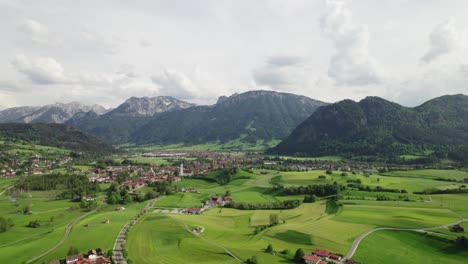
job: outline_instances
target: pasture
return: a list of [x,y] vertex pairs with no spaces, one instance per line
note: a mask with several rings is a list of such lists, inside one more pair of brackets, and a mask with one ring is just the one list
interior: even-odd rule
[[459,247],[454,244],[453,240],[449,240],[443,237],[423,234],[419,233],[402,231],[379,231],[370,235],[362,241],[353,259],[359,260],[363,263],[375,263],[388,264],[392,263],[413,264],[425,263],[426,264],[446,263],[453,264],[460,264],[465,263],[468,258],[468,248]]

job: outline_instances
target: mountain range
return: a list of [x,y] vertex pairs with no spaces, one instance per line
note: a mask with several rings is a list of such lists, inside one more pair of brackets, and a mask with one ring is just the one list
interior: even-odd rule
[[377,97],[368,97],[358,102],[346,100],[320,108],[301,124],[283,141],[275,147],[269,150],[269,153],[280,154],[293,154],[318,156],[329,155],[382,155],[393,156],[421,152],[429,150],[436,151],[449,152],[461,146],[468,144],[468,96],[459,94],[439,97],[431,100],[417,107],[409,108],[400,105]]
[[108,110],[101,106],[97,105],[86,105],[75,102],[69,103],[59,103],[42,106],[30,106],[10,108],[0,111],[0,123],[64,123],[78,113],[80,113],[92,111],[99,115],[107,112]]
[[176,144],[192,145],[215,142],[221,144],[236,141],[253,143],[284,140],[268,152],[274,154],[320,156],[327,155],[363,156],[370,155],[384,155],[393,156],[434,151],[452,153],[454,149],[462,149],[456,155],[462,157],[468,148],[468,96],[459,94],[438,97],[414,108],[405,107],[378,97],[368,97],[358,102],[346,100],[330,104],[299,95],[269,91],[250,91],[245,93],[220,97],[215,105],[199,106],[170,97],[161,96],[155,97],[130,98],[114,109],[108,110],[98,106],[87,106],[76,103],[51,105],[40,107],[20,107],[8,109],[0,112],[0,122],[33,123],[63,123],[97,137],[110,144],[155,144],[159,145]]
[[[232,140],[239,140],[247,142],[278,140],[285,138],[294,128],[308,117],[319,107],[327,104],[307,97],[292,94],[269,91],[251,91],[241,94],[235,94],[229,97],[221,97],[216,104],[207,106],[194,106],[185,102],[168,97],[160,98],[160,102],[165,102],[162,111],[156,111],[152,114],[127,114],[126,109],[138,109],[146,99],[138,98],[131,98],[114,110],[100,116],[92,114],[72,118],[67,123],[104,140],[109,143],[116,144],[128,143],[147,144],[170,144],[174,143],[197,144],[212,142],[226,142]],[[167,102],[173,102],[173,107],[166,107]]]

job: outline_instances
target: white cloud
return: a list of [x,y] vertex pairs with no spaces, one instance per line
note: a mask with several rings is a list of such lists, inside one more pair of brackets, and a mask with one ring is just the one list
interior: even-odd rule
[[370,54],[368,45],[369,41],[369,32],[367,26],[363,25],[358,25],[353,22],[352,14],[344,1],[326,1],[327,5],[327,10],[320,20],[320,26],[324,35],[333,42],[336,52],[331,58],[328,70],[329,77],[336,81],[338,85],[362,85],[377,84],[382,82],[383,75],[375,60]]
[[464,49],[466,45],[465,33],[459,30],[455,26],[455,21],[452,17],[446,21],[436,26],[433,30],[429,37],[429,48],[428,50],[421,59],[422,62],[429,63],[445,55]]
[[28,38],[35,42],[47,42],[48,38],[48,34],[49,32],[47,27],[39,22],[35,20],[31,19],[27,19],[23,20],[19,27],[19,28],[23,33],[27,34]]
[[21,54],[15,57],[11,62],[11,63],[17,70],[23,74],[30,80],[34,83],[43,85],[48,84],[52,84],[64,82],[68,79],[64,76],[64,70],[61,64],[54,59],[49,57],[41,57],[34,59],[28,59],[25,55]]
[[88,29],[90,27],[85,27],[85,29],[81,30],[78,35],[82,42],[81,44],[83,48],[104,53],[106,54],[113,55],[120,53],[120,43],[123,41],[119,37],[115,36],[109,36],[96,32],[92,30]]
[[306,65],[306,59],[299,56],[271,56],[266,59],[265,65],[253,71],[253,79],[257,89],[269,89],[287,91],[301,90],[309,79],[311,74],[307,74]]
[[152,81],[159,87],[159,91],[161,95],[172,96],[179,99],[186,100],[194,99],[200,91],[188,76],[180,72],[175,71],[173,70],[166,69],[156,74],[151,77]]

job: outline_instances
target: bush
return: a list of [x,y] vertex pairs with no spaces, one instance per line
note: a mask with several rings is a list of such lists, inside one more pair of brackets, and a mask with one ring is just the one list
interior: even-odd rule
[[303,258],[305,254],[303,250],[300,248],[295,252],[294,261],[298,263],[302,263],[303,262]]
[[28,225],[27,226],[27,227],[36,228],[40,226],[40,224],[39,220],[35,219],[37,220],[31,221],[30,221]]
[[270,254],[274,253],[274,250],[272,244],[268,244],[268,245],[265,251],[266,253],[270,253]]
[[75,247],[74,246],[70,246],[69,250],[68,251],[67,256],[70,256],[79,254],[79,250]]

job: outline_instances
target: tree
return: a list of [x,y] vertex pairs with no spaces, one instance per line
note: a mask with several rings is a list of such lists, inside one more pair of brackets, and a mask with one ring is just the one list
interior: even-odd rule
[[295,262],[299,262],[298,263],[303,261],[303,258],[305,254],[303,250],[300,248],[298,249],[297,249],[295,253],[294,260]]
[[69,250],[68,251],[67,256],[70,256],[79,254],[79,250],[75,247],[74,246],[70,246]]
[[247,259],[246,263],[251,264],[257,264],[258,262],[256,256],[253,256],[249,259]]
[[270,220],[270,226],[277,225],[279,222],[279,215],[277,214],[270,214],[269,218]]
[[115,193],[112,193],[107,200],[107,203],[110,204],[117,204],[118,200],[117,201],[117,197]]
[[112,249],[109,249],[107,252],[107,256],[110,257],[112,257],[114,254]]
[[268,244],[267,248],[266,248],[265,252],[270,253],[274,253],[274,250],[272,244]]
[[126,193],[123,199],[123,203],[126,204],[127,204],[132,202],[132,198],[130,194],[128,193]]
[[316,202],[317,198],[317,196],[315,195],[307,195],[304,197],[304,201],[302,202],[307,203],[312,203]]
[[6,232],[9,229],[13,226],[14,226],[14,225],[11,219],[10,218],[6,219],[5,218],[0,216],[0,233]]
[[231,191],[230,190],[226,190],[225,195],[226,196],[231,196]]

